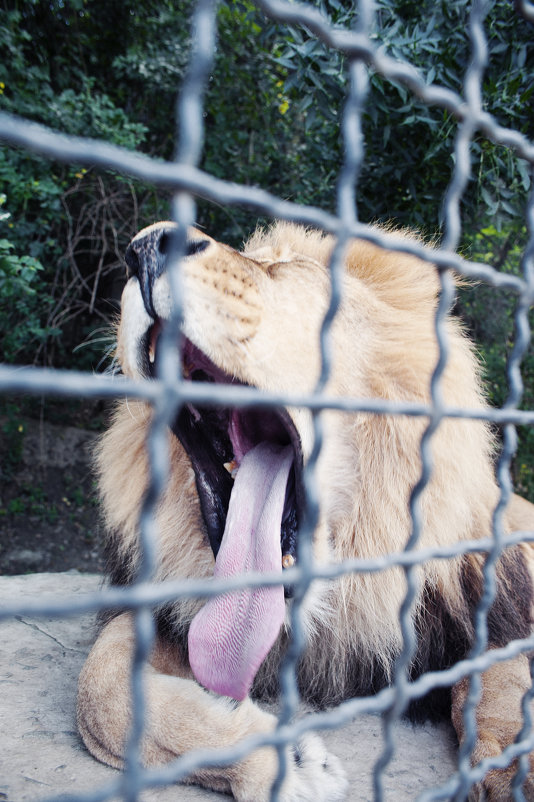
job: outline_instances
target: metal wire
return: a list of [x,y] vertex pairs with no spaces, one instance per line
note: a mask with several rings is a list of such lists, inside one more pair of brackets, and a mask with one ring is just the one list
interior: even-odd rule
[[[258,746],[272,744],[278,751],[280,770],[271,795],[276,802],[285,773],[285,746],[308,730],[334,728],[367,711],[384,715],[384,749],[374,768],[374,799],[383,800],[384,772],[394,753],[393,725],[409,704],[434,688],[448,686],[469,675],[471,684],[464,715],[466,737],[459,754],[458,772],[440,787],[428,790],[418,798],[423,802],[447,798],[464,799],[470,788],[490,768],[503,767],[519,756],[519,769],[514,782],[515,799],[523,799],[520,787],[527,768],[526,755],[534,746],[528,705],[532,692],[524,699],[524,725],[515,742],[503,754],[471,767],[471,754],[476,737],[475,707],[480,694],[480,674],[494,664],[534,649],[534,636],[487,652],[487,614],[495,593],[495,562],[505,548],[523,541],[534,541],[534,532],[503,533],[502,515],[511,491],[510,465],[515,449],[515,425],[534,424],[534,411],[518,410],[522,395],[521,362],[530,341],[528,311],[534,300],[534,191],[530,197],[526,218],[530,237],[522,262],[522,277],[499,273],[490,266],[466,261],[455,252],[461,233],[460,201],[469,177],[471,144],[476,133],[510,148],[534,167],[534,147],[519,131],[500,126],[482,107],[481,86],[487,51],[483,25],[486,8],[483,0],[473,0],[469,28],[471,60],[465,76],[463,95],[426,81],[411,64],[389,58],[372,40],[373,0],[360,0],[354,30],[333,27],[315,6],[283,0],[256,0],[256,6],[275,21],[305,27],[309,33],[347,57],[348,89],[342,124],[345,156],[338,180],[336,213],[284,201],[259,188],[233,184],[208,175],[198,167],[203,141],[203,93],[215,53],[217,0],[199,0],[194,11],[192,56],[178,103],[177,148],[175,162],[163,163],[104,142],[64,136],[28,121],[0,112],[0,139],[59,161],[109,168],[175,191],[174,216],[182,232],[195,220],[195,197],[227,205],[246,205],[251,211],[318,227],[337,236],[331,263],[331,297],[320,335],[321,369],[315,392],[309,395],[259,393],[254,388],[183,383],[174,347],[181,313],[180,262],[186,242],[177,235],[170,258],[170,275],[175,314],[163,334],[162,367],[156,379],[146,382],[61,371],[0,366],[0,391],[78,396],[128,397],[148,400],[155,409],[148,445],[151,469],[149,488],[140,519],[142,562],[138,581],[129,588],[110,588],[78,598],[28,599],[3,606],[0,620],[17,615],[66,616],[109,608],[128,608],[134,612],[136,645],[132,669],[133,722],[127,748],[125,773],[103,788],[61,799],[93,802],[117,797],[134,802],[142,790],[178,781],[200,767],[232,764]],[[249,737],[231,748],[194,750],[159,770],[142,770],[139,755],[144,723],[142,672],[154,638],[151,607],[174,598],[208,597],[236,588],[279,584],[279,574],[248,574],[246,578],[152,582],[155,559],[155,507],[169,471],[165,429],[181,403],[208,401],[226,406],[290,406],[310,409],[314,424],[314,447],[304,475],[308,511],[300,535],[299,564],[285,574],[296,591],[291,613],[293,639],[281,671],[282,700],[278,726],[273,733]],[[343,255],[348,239],[356,235],[383,247],[413,254],[437,265],[442,288],[434,325],[439,356],[431,381],[429,404],[391,402],[380,399],[332,398],[324,393],[330,370],[330,330],[340,303]],[[409,499],[413,530],[404,551],[378,558],[349,560],[339,566],[314,566],[311,549],[312,535],[319,515],[316,467],[322,443],[321,411],[327,410],[422,417],[428,421],[421,443],[421,476]],[[362,128],[370,68],[385,78],[403,85],[421,102],[448,110],[458,122],[454,170],[444,204],[445,237],[439,250],[365,226],[357,217],[356,186],[364,155]],[[393,685],[373,696],[351,699],[326,712],[295,720],[299,702],[295,670],[304,642],[300,618],[302,601],[311,582],[317,578],[332,579],[351,572],[379,572],[397,566],[403,569],[407,591],[399,614],[403,646],[396,662]],[[447,417],[483,420],[504,426],[504,446],[497,472],[501,495],[494,517],[494,537],[433,548],[418,549],[422,526],[419,501],[432,473],[432,436]],[[517,295],[516,338],[508,369],[509,396],[502,409],[458,409],[445,406],[439,384],[449,356],[445,320],[453,295],[452,270]],[[476,639],[470,656],[444,671],[427,673],[410,683],[407,675],[417,647],[412,612],[418,590],[417,569],[423,561],[449,558],[472,552],[488,552],[484,573],[484,591],[476,613]],[[519,0],[516,7],[528,20],[533,18],[532,4]]]

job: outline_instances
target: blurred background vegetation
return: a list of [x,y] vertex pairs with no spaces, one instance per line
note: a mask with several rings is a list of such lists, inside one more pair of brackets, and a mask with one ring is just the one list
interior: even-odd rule
[[[169,198],[161,192],[118,175],[48,162],[14,147],[0,150],[0,356],[3,361],[102,371],[124,278],[122,258],[128,240],[142,226],[169,215]],[[103,139],[162,158],[171,158],[175,148],[175,97],[187,64],[192,3],[185,0],[13,0],[1,3],[0,52],[0,108],[40,122],[62,132]],[[304,29],[275,25],[246,0],[226,0],[218,9],[218,46],[205,104],[206,139],[201,167],[220,178],[263,187],[284,198],[335,210],[336,180],[343,158],[340,123],[347,86],[344,58],[321,44]],[[359,181],[358,212],[364,222],[388,221],[419,228],[428,237],[439,237],[443,197],[451,176],[456,121],[445,110],[427,107],[400,86],[371,72],[370,89],[364,120],[366,159]],[[527,164],[508,150],[478,136],[472,146],[472,178],[462,204],[464,234],[461,252],[470,259],[485,261],[504,272],[521,273],[521,254],[527,240],[525,206],[531,180]],[[412,63],[428,81],[460,91],[469,56],[467,2],[458,0],[378,0],[375,39],[392,56]],[[509,0],[495,0],[486,19],[489,57],[483,88],[485,107],[501,125],[515,128],[532,140],[534,131],[534,26],[521,17]],[[514,298],[486,286],[463,289],[456,308],[479,345],[491,401],[501,405],[507,394],[506,361],[514,336]],[[199,202],[198,221],[211,235],[238,246],[257,224],[248,211]],[[516,488],[534,498],[534,431],[523,429],[514,468]],[[334,24],[350,27],[355,13],[342,0],[321,0],[315,3]],[[17,433],[22,401],[3,400],[4,433]],[[531,349],[524,363],[525,407],[534,408],[534,357]]]

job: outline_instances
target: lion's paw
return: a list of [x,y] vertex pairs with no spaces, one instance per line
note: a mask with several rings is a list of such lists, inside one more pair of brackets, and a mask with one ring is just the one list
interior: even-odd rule
[[[515,798],[512,790],[517,769],[517,760],[511,765],[513,766],[500,770],[492,770],[488,772],[480,782],[475,784],[471,789],[469,793],[469,802],[501,802]],[[522,796],[516,798],[521,798],[530,802],[534,801],[534,775],[532,771],[532,757],[531,759],[531,770],[523,782],[521,790]]]
[[[341,802],[345,800],[348,784],[344,771],[338,758],[327,751],[321,738],[314,734],[306,734],[300,738],[296,744],[286,748],[286,772],[278,798],[280,802]],[[231,782],[231,790],[237,802],[269,802],[271,798],[271,789],[278,772],[278,755],[272,747],[257,750],[238,764]]]
[[348,786],[348,782],[340,762],[338,758],[327,751],[322,740],[317,736],[310,733],[301,738],[289,754],[292,764],[288,769],[287,776],[280,795],[280,802],[340,802],[345,799]]

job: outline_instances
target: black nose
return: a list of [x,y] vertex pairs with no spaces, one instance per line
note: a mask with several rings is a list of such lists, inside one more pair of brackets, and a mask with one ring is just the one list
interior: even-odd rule
[[[150,227],[132,240],[125,253],[125,259],[128,277],[134,276],[138,278],[145,307],[147,311],[153,318],[157,317],[152,304],[152,287],[157,278],[163,274],[166,268],[168,254],[175,248],[178,250],[179,246],[178,238],[179,230],[177,226],[171,223],[162,223]],[[199,239],[191,239],[186,242],[185,256],[191,256],[204,250],[209,244],[209,240]]]

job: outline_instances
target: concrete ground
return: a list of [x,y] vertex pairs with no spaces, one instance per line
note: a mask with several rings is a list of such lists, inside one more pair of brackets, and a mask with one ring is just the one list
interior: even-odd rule
[[[77,676],[94,637],[93,616],[87,613],[78,617],[60,619],[19,615],[0,623],[0,800],[7,802],[52,801],[64,794],[73,802],[86,792],[97,792],[99,799],[127,799],[120,794],[109,796],[103,792],[106,786],[117,781],[120,775],[117,771],[97,763],[87,752],[77,736],[75,722],[75,700]],[[400,722],[396,727],[396,754],[385,776],[385,799],[397,802],[413,801],[425,790],[441,784],[455,771],[455,747],[451,727],[415,727]],[[329,749],[341,759],[350,781],[349,801],[372,801],[372,769],[382,750],[381,722],[378,716],[364,715],[338,730],[322,733]],[[60,574],[38,574],[0,578],[0,608],[53,595],[80,594],[97,589],[100,581],[96,576],[69,572]],[[143,802],[192,802],[225,800],[229,797],[192,787],[176,785],[164,788],[146,790],[139,798]]]

